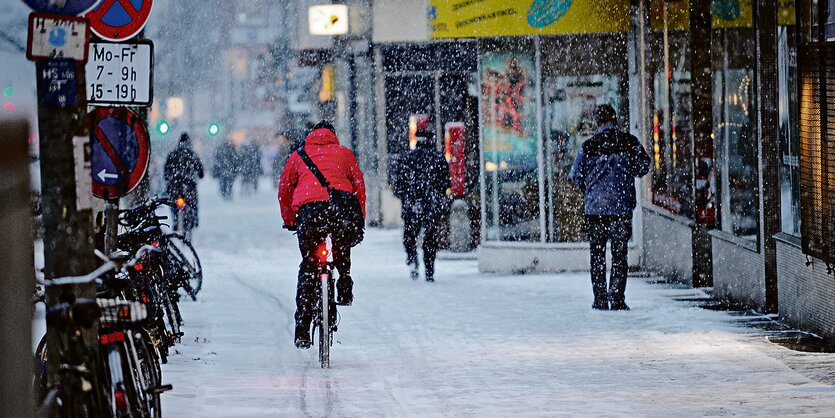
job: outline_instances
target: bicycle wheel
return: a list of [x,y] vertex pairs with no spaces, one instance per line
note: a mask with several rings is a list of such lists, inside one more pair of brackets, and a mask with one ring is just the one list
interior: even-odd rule
[[320,289],[319,310],[319,357],[321,368],[330,368],[330,364],[329,351],[332,339],[332,327],[334,325],[330,323],[330,311],[331,305],[329,302],[331,298],[331,290],[329,285],[330,279],[327,277],[320,278],[319,285]]
[[161,408],[160,395],[157,389],[161,386],[161,378],[159,361],[151,345],[150,337],[142,330],[132,332],[133,339],[134,369],[134,384],[138,392],[142,416],[150,418],[161,418]]
[[168,234],[166,237],[168,243],[167,248],[167,252],[174,262],[175,266],[183,270],[185,276],[180,284],[193,300],[196,298],[197,293],[201,290],[203,278],[202,273],[202,267],[198,256],[191,243],[181,235],[177,234]]
[[38,405],[42,403],[47,396],[49,391],[48,382],[48,367],[47,350],[46,346],[47,342],[47,338],[45,334],[40,341],[35,352],[35,373],[33,377],[33,393],[35,396],[35,404]]

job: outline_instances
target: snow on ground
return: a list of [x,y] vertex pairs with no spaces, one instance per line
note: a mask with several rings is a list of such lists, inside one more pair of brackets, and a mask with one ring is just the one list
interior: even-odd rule
[[[163,371],[165,381],[174,385],[174,390],[163,395],[163,408],[167,416],[415,416],[788,416],[801,415],[832,416],[835,412],[835,388],[813,381],[779,361],[781,349],[734,326],[728,314],[698,309],[671,298],[699,293],[691,289],[671,289],[630,278],[627,294],[631,312],[592,312],[588,273],[528,275],[483,275],[473,260],[439,260],[436,284],[410,280],[399,241],[399,230],[370,230],[364,243],[355,249],[353,273],[356,284],[354,306],[340,309],[341,320],[332,353],[332,370],[319,369],[315,350],[297,350],[292,343],[296,268],[300,259],[294,235],[282,230],[274,189],[264,188],[254,195],[221,202],[211,181],[202,187],[201,226],[193,238],[204,265],[205,278],[199,301],[182,303],[186,337]],[[832,360],[832,355],[805,354],[808,362]]]

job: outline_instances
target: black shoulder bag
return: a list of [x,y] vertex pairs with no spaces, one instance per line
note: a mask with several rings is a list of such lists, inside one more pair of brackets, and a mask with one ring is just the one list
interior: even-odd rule
[[314,176],[317,178],[321,185],[328,190],[329,198],[329,224],[332,233],[336,235],[344,242],[349,243],[351,247],[358,245],[364,238],[364,232],[365,222],[360,203],[356,195],[352,193],[336,190],[325,177],[306,152],[302,146],[296,151],[300,157]]

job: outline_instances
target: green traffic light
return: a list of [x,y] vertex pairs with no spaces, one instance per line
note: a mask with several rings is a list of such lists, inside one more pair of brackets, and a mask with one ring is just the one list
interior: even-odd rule
[[14,93],[14,88],[11,86],[7,86],[9,87],[5,87],[3,91],[5,97],[13,97]]
[[213,122],[209,124],[208,129],[208,134],[213,137],[216,136],[220,133],[220,127],[218,123],[214,122]]
[[157,128],[160,134],[164,136],[168,134],[170,131],[170,126],[167,121],[163,120],[162,120],[158,123]]

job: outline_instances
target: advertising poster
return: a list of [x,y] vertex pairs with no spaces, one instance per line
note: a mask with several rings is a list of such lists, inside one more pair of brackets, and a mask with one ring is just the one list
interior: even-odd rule
[[481,57],[482,103],[482,125],[481,130],[484,142],[485,162],[497,164],[499,169],[513,167],[519,169],[536,167],[537,160],[536,155],[537,145],[536,84],[535,69],[533,53],[507,52],[486,52]]

